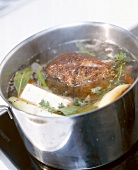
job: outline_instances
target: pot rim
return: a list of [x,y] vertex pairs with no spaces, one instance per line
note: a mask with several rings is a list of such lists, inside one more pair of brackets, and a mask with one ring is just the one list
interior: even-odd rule
[[[128,35],[138,43],[138,36],[137,38],[134,34],[127,30],[123,28],[116,25],[103,22],[84,21],[83,21],[82,22],[78,22],[66,24],[63,24],[51,27],[48,28],[40,31],[34,34],[22,41],[18,44],[12,49],[11,50],[4,58],[1,62],[0,65],[0,69],[8,62],[9,56],[11,56],[13,54],[24,45],[29,41],[32,41],[37,38],[44,34],[46,34],[55,30],[63,28],[67,28],[77,26],[87,26],[85,25],[94,26],[99,26],[97,25],[108,28],[111,27],[116,29],[120,31],[126,33],[124,34]],[[69,118],[73,118],[83,116],[89,114],[93,114],[100,110],[102,110],[112,104],[115,103],[127,94],[138,82],[138,75],[136,79],[132,84],[125,92],[112,102],[100,108],[96,108],[96,109],[85,112],[79,113],[81,114],[76,114],[67,116],[63,116],[59,117],[60,116],[54,116],[54,118],[66,119]],[[1,90],[1,83],[0,86],[0,95],[2,98],[10,108],[15,108],[13,109],[17,110],[23,114],[27,114],[31,116],[42,118],[53,118],[52,116],[46,116],[33,114],[22,111],[19,109],[15,107],[9,102],[8,101],[4,96]],[[1,78],[1,71],[0,73],[0,80]]]

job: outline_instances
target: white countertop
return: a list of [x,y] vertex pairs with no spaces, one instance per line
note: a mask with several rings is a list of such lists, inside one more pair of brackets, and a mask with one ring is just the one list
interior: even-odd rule
[[138,0],[49,0],[27,0],[26,3],[19,5],[18,8],[15,8],[8,13],[4,15],[0,16],[0,59],[4,58],[5,55],[16,45],[20,42],[25,39],[29,36],[49,27],[61,24],[74,22],[79,21],[96,21],[105,22],[117,25],[126,29],[129,29],[135,26],[138,22]]
[[[0,13],[0,62],[10,50],[19,43],[28,37],[38,32],[47,28],[62,24],[75,22],[82,21],[94,21],[110,23],[124,28],[129,30],[138,25],[138,0],[25,0],[22,4],[20,0],[20,4],[8,11],[3,14]],[[2,166],[2,161],[0,161],[0,169],[5,170],[3,169],[10,169]],[[3,102],[1,98],[0,100],[2,102]],[[2,1],[0,0],[0,4]]]

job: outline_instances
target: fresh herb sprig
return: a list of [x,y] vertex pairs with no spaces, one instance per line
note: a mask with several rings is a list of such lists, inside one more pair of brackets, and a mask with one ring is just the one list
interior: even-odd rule
[[116,73],[114,77],[112,77],[114,78],[110,80],[111,84],[113,82],[118,82],[116,83],[120,84],[121,79],[120,81],[122,73],[124,69],[126,63],[125,58],[126,54],[124,52],[120,52],[116,55],[115,55],[114,59],[115,63],[111,68],[111,71],[115,71]]
[[56,110],[54,107],[51,107],[49,102],[44,100],[43,98],[39,104],[41,107],[47,109],[48,111],[53,113],[57,111]]
[[79,107],[80,106],[73,106],[75,105],[65,107],[63,104],[64,103],[59,103],[58,110],[57,110],[53,107],[51,107],[49,102],[44,100],[43,98],[39,104],[42,108],[46,109],[50,112],[52,113],[56,113],[59,114],[59,112],[63,114],[61,115],[66,115],[64,116],[70,115],[76,112]]

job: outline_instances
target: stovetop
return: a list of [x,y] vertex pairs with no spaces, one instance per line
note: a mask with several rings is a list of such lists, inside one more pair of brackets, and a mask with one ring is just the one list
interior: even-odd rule
[[[25,147],[14,123],[13,120],[11,120],[8,114],[9,113],[6,113],[2,115],[0,119],[0,146],[4,154],[7,156],[17,169],[22,170],[40,170],[44,168],[46,170],[53,170],[53,168],[48,167],[44,166],[41,164],[38,165],[32,158],[29,154]],[[129,152],[122,156],[122,157],[111,163],[102,167],[96,168],[96,170],[138,170],[138,141],[132,148]]]

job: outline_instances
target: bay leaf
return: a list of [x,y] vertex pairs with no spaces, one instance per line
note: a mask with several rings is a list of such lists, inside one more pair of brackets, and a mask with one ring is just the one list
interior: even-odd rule
[[96,108],[96,106],[95,106],[91,103],[89,104],[88,104],[79,108],[77,111],[78,113],[85,112],[92,110]]
[[70,115],[77,111],[79,107],[77,106],[70,106],[62,108],[59,109],[63,114],[67,116],[68,115]]
[[31,67],[29,67],[31,66],[27,67],[23,69],[16,72],[14,79],[14,84],[18,94],[18,97],[28,82],[32,73]]

